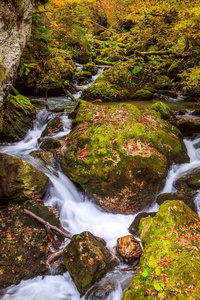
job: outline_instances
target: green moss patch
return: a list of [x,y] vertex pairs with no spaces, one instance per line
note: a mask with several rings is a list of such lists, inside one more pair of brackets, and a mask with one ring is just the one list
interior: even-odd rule
[[154,218],[149,217],[145,218],[140,221],[140,235],[144,249],[143,255],[140,260],[141,266],[137,269],[137,273],[130,288],[124,294],[123,300],[144,299],[199,299],[200,289],[200,261],[199,257],[200,235],[200,218],[186,205],[181,201],[166,201],[161,206],[158,212]]
[[3,140],[16,141],[22,139],[25,135],[30,127],[31,127],[32,122],[36,115],[34,106],[33,106],[28,98],[21,95],[15,96],[10,95],[4,100],[3,107],[3,129],[1,135],[1,139]]
[[77,127],[64,139],[67,146],[67,148],[60,149],[62,170],[73,180],[79,183],[87,190],[97,197],[100,204],[110,210],[121,212],[133,212],[147,205],[153,201],[156,192],[162,185],[166,176],[168,167],[171,162],[180,158],[184,160],[188,157],[177,134],[179,131],[169,123],[159,118],[159,114],[153,111],[147,111],[142,113],[138,108],[130,104],[122,104],[110,107],[93,105],[83,101],[79,101],[79,106],[76,118]]

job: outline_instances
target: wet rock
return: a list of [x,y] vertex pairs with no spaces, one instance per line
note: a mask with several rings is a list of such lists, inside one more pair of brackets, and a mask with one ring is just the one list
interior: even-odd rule
[[155,217],[148,217],[141,220],[140,225],[140,235],[142,244],[144,248],[143,254],[140,260],[140,265],[134,278],[131,286],[125,293],[122,300],[134,299],[153,299],[155,294],[156,299],[168,299],[172,298],[183,299],[197,299],[200,293],[199,278],[200,274],[199,263],[200,231],[200,219],[197,214],[193,212],[190,208],[181,201],[165,201],[161,206]]
[[2,108],[3,121],[2,122],[2,131],[0,128],[0,137],[1,141],[18,141],[22,139],[26,135],[27,131],[31,128],[33,119],[35,118],[36,114],[34,106],[33,106],[28,98],[21,95],[15,96],[9,95],[4,101]]
[[29,199],[34,199],[38,197],[47,187],[49,183],[49,178],[41,171],[32,166],[31,164],[19,158],[13,157],[6,154],[0,153],[0,167],[1,171],[0,176],[0,204],[3,205],[7,204],[10,202],[20,203]]
[[129,229],[128,229],[130,233],[137,237],[139,237],[139,224],[141,219],[149,216],[152,217],[154,217],[156,214],[156,212],[143,212],[141,213],[140,213],[136,216],[134,220],[129,227]]
[[157,90],[156,92],[157,94],[162,96],[162,95],[172,98],[177,98],[178,96],[178,95],[175,91],[163,90]]
[[183,193],[185,192],[172,193],[168,193],[160,194],[157,199],[156,202],[160,205],[164,203],[165,201],[170,200],[176,200],[183,201],[189,208],[195,212],[197,212],[196,206],[194,202],[194,199],[196,195],[196,192],[194,191],[190,191],[192,192]]
[[192,136],[194,134],[200,131],[200,120],[194,119],[185,118],[181,118],[179,119],[174,119],[172,122],[181,132],[184,137]]
[[46,127],[42,133],[41,136],[41,138],[46,136],[50,135],[50,136],[59,132],[63,130],[63,124],[61,119],[60,116],[57,116],[55,117],[49,121]]
[[135,261],[139,259],[142,253],[142,250],[139,241],[137,241],[132,235],[128,235],[117,239],[117,245],[116,250],[119,255],[123,259],[125,263],[132,265]]
[[[49,274],[49,266],[46,261],[46,258],[50,253],[48,249],[48,244],[50,241],[46,233],[45,227],[40,223],[23,212],[24,208],[31,211],[53,225],[59,227],[60,223],[59,219],[55,217],[54,213],[49,210],[47,206],[40,205],[33,201],[29,201],[21,205],[8,206],[6,213],[0,215],[0,287],[4,288],[13,284],[19,284],[21,280],[26,280],[41,275]],[[59,246],[63,241],[63,237],[59,235],[55,235]]]
[[133,105],[127,104],[121,104],[113,106],[97,106],[84,101],[79,101],[75,122],[76,126],[70,134],[62,140],[65,146],[60,154],[60,162],[63,172],[75,182],[79,183],[95,200],[98,205],[111,212],[130,214],[145,208],[153,202],[157,193],[162,187],[164,183],[169,165],[173,162],[184,162],[188,160],[185,147],[182,141],[180,131],[166,121],[161,119],[159,114],[153,110],[141,111]]
[[82,71],[77,73],[76,72],[74,79],[78,81],[77,82],[79,85],[85,80],[91,79],[92,77],[92,73],[88,71]]
[[97,74],[98,70],[98,69],[94,62],[88,62],[87,64],[83,65],[83,71],[88,71],[89,72],[93,75]]
[[90,300],[106,300],[107,298],[111,293],[112,292],[116,290],[118,286],[116,281],[114,279],[110,279],[104,278],[99,282],[97,283],[90,289],[89,290],[84,297],[85,299]]
[[182,190],[182,189],[187,191],[188,190],[198,190],[200,187],[200,168],[196,168],[191,170],[181,175],[173,184],[174,187],[178,190]]
[[40,147],[44,150],[46,151],[50,151],[58,148],[61,147],[61,143],[57,140],[51,138],[47,138],[46,140],[45,138]]
[[52,153],[48,151],[34,151],[29,154],[36,158],[37,158],[42,165],[44,164],[44,165],[53,167],[52,162],[53,164],[54,158],[54,157],[53,153]]
[[64,250],[63,255],[64,262],[66,267],[74,281],[81,295],[83,295],[89,287],[90,287],[106,273],[110,269],[117,265],[117,260],[113,259],[112,255],[108,250],[105,245],[105,241],[93,235],[89,232],[85,232],[73,236],[71,241]]

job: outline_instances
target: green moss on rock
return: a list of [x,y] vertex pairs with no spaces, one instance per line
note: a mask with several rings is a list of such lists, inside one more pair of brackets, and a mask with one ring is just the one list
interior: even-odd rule
[[112,259],[112,255],[105,246],[105,241],[93,235],[89,232],[85,232],[73,236],[70,242],[64,250],[63,255],[64,262],[78,289],[82,296],[90,286],[91,286],[98,280],[110,269],[117,265],[117,261]]
[[142,90],[138,90],[134,95],[134,98],[137,100],[148,100],[152,99],[153,95],[152,92],[151,92],[148,90],[140,89]]
[[34,118],[35,118],[36,114],[34,106],[33,106],[28,98],[21,95],[15,96],[10,95],[4,100],[3,107],[3,126],[2,131],[0,136],[1,140],[8,141],[16,141],[20,140],[24,137],[31,125]]
[[0,167],[1,171],[0,178],[0,204],[3,205],[7,204],[10,202],[20,203],[29,199],[34,199],[38,197],[46,188],[49,182],[48,177],[41,171],[32,166],[31,164],[19,158],[13,157],[9,155],[1,153],[0,156]]
[[98,70],[98,69],[94,62],[88,62],[87,64],[83,65],[83,71],[88,71],[89,72],[93,75],[97,74]]
[[157,102],[152,105],[147,108],[151,110],[155,110],[155,111],[160,113],[161,118],[165,120],[170,119],[173,117],[173,113],[172,110],[164,103],[159,101]]
[[160,119],[156,112],[148,111],[141,112],[138,108],[130,104],[122,104],[110,107],[93,105],[83,101],[79,101],[76,119],[77,126],[64,140],[67,145],[65,150],[60,149],[61,157],[61,166],[63,170],[71,179],[80,184],[89,192],[96,197],[98,204],[112,211],[127,213],[132,213],[146,206],[152,202],[158,189],[162,187],[167,173],[168,167],[172,162],[181,158],[184,162],[187,158],[186,151],[176,133],[180,133],[172,125],[165,121]]
[[187,206],[181,201],[165,201],[154,218],[149,217],[145,218],[140,221],[140,235],[144,250],[142,258],[140,260],[140,266],[137,270],[137,273],[130,288],[124,294],[123,300],[144,299],[199,299],[200,289],[199,243],[200,237],[200,218]]
[[151,92],[145,91],[139,93],[139,95],[144,97],[153,93],[154,89],[153,85],[156,80],[156,76],[154,74],[144,63],[143,59],[139,58],[135,58],[130,61],[126,62],[120,62],[111,68],[107,70],[97,78],[92,86],[84,90],[83,89],[82,98],[91,101],[99,98],[105,101],[126,101],[134,99],[136,91],[147,89],[152,91]]
[[169,77],[164,75],[160,75],[162,76],[158,76],[157,79],[156,83],[155,84],[155,88],[159,90],[159,89],[163,90],[167,89],[171,89],[172,87],[172,83]]

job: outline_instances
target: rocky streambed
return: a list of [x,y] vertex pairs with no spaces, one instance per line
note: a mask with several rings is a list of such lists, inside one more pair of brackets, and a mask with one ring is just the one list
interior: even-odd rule
[[[188,263],[184,258],[193,255],[194,265],[187,271],[198,273],[198,258],[195,253],[199,242],[199,219],[196,213],[191,211],[181,200],[187,203],[194,211],[198,212],[198,169],[199,165],[198,154],[198,137],[184,143],[180,129],[184,133],[183,127],[177,128],[181,120],[177,121],[172,112],[165,104],[159,102],[145,110],[141,110],[130,104],[120,104],[111,107],[94,105],[80,100],[71,121],[66,113],[51,113],[45,110],[38,112],[34,126],[28,133],[23,141],[1,147],[2,170],[7,169],[5,162],[15,170],[16,163],[18,173],[7,172],[2,178],[1,191],[8,190],[5,186],[9,177],[13,187],[8,195],[2,193],[2,205],[9,205],[2,211],[1,240],[1,288],[14,283],[18,284],[22,279],[32,278],[37,275],[49,275],[44,279],[40,277],[21,282],[18,286],[9,287],[2,292],[1,299],[24,299],[36,299],[40,294],[44,298],[60,299],[64,296],[73,299],[78,299],[98,280],[99,282],[84,296],[88,299],[120,299],[135,273],[133,269],[140,255],[135,244],[130,241],[128,228],[135,236],[139,234],[144,248],[141,264],[130,290],[124,294],[124,300],[128,297],[144,298],[153,296],[161,297],[189,295],[194,300],[198,292],[198,278],[193,276],[190,282],[188,273],[184,278],[180,270],[184,259],[184,271]],[[46,259],[56,250],[52,246],[52,241],[40,223],[24,215],[23,209],[27,208],[49,222],[59,227],[59,221],[48,208],[41,205],[43,201],[48,206],[57,208],[63,228],[74,235],[74,242],[66,240],[67,248],[77,249],[73,255],[71,250],[68,258],[66,249],[63,254],[65,265],[60,261],[59,265],[53,263],[49,269]],[[159,207],[153,204],[159,191],[162,191],[169,167],[173,161],[183,164],[172,167],[163,192],[158,198],[159,205],[164,201],[155,217],[147,217],[140,222],[140,228],[138,233],[138,223],[131,225],[138,211],[147,207],[149,211],[157,211]],[[56,235],[56,245],[63,248],[64,238]],[[58,160],[64,173],[79,185],[78,189],[60,170]],[[118,241],[118,252],[114,251],[116,240],[124,236],[128,237],[122,241]],[[37,287],[32,294],[28,292],[35,283]],[[41,194],[50,178],[50,184],[43,195]],[[76,288],[66,271],[66,267],[76,284]],[[175,284],[170,272],[176,274]],[[198,127],[198,120],[190,121]],[[94,246],[88,246],[91,239]],[[195,171],[186,172],[192,167]],[[114,252],[118,258],[111,257]],[[181,267],[175,273],[177,265]],[[50,286],[53,292],[47,292]],[[102,238],[102,245],[97,245]],[[29,160],[30,165],[22,159]],[[31,183],[30,190],[27,183]],[[71,123],[73,128],[70,133]],[[96,253],[93,248],[98,248]],[[153,253],[152,259],[149,253]],[[179,192],[174,194],[178,188]]]

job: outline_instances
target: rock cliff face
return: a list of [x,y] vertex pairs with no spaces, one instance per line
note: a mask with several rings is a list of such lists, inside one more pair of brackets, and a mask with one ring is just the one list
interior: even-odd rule
[[33,0],[0,0],[0,107],[2,106],[3,100],[8,94],[12,86],[13,80],[15,77],[21,54],[30,35],[31,31],[32,16],[33,8],[35,1]]

